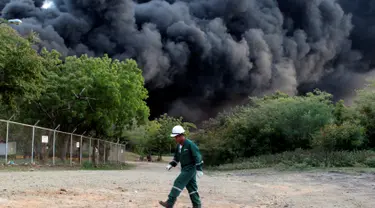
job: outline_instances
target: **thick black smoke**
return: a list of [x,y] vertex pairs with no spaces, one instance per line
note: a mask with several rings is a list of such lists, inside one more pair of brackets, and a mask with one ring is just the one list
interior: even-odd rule
[[117,59],[132,58],[136,59],[143,70],[150,96],[149,104],[154,117],[166,111],[174,115],[182,115],[193,121],[201,120],[213,115],[224,107],[239,103],[250,95],[258,95],[280,90],[292,94],[302,93],[317,87],[328,91],[341,98],[352,95],[354,89],[363,85],[363,79],[370,70],[375,40],[374,17],[373,7],[375,0],[363,0],[361,4],[351,0],[199,0],[63,0],[54,0],[54,8],[41,9],[42,2],[29,0],[0,0],[3,18],[21,18],[24,23],[15,27],[22,35],[32,30],[39,32],[43,45],[49,49],[56,49],[65,55],[78,55],[86,53],[92,56],[99,56],[106,53]]

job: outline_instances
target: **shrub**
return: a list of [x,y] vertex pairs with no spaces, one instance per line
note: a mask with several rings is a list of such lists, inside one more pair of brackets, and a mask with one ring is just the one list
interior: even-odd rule
[[203,125],[203,130],[195,136],[196,136],[205,154],[207,164],[216,165],[226,163],[241,158],[245,158],[258,155],[279,153],[286,151],[292,151],[298,148],[307,149],[311,148],[313,135],[326,125],[334,123],[334,105],[330,102],[331,97],[329,94],[318,91],[314,93],[309,93],[305,96],[297,96],[291,97],[285,94],[279,92],[272,95],[261,98],[251,98],[248,104],[234,108],[233,110],[221,113],[215,119],[211,119]]
[[280,154],[268,155],[256,156],[245,159],[239,160],[233,163],[225,164],[214,166],[209,167],[210,169],[215,170],[236,170],[247,169],[268,168],[272,167],[280,170],[301,169],[311,168],[334,167],[375,167],[375,152],[370,150],[354,151],[338,151],[330,152],[327,158],[325,152],[314,150],[303,150],[299,149],[295,151],[279,153]]
[[365,162],[364,162],[368,167],[375,168],[375,156],[370,157],[366,158]]
[[345,121],[342,125],[332,124],[327,125],[320,131],[314,136],[313,143],[314,147],[323,149],[324,151],[345,150],[354,150],[359,148],[364,142],[365,138],[364,133],[365,135],[365,129],[358,124],[352,122],[352,123]]

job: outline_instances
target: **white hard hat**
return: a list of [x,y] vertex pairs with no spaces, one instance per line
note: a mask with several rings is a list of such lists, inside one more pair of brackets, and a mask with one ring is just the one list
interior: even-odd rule
[[173,127],[171,137],[174,137],[185,132],[185,131],[183,127],[179,125]]

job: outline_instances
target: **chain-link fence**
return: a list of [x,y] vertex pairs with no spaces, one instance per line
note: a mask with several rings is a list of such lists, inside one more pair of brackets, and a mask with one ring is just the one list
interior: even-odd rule
[[126,147],[124,144],[115,143],[86,136],[77,134],[59,131],[55,129],[51,129],[5,120],[0,119],[0,160],[5,162],[5,164],[30,164],[57,165],[67,164],[74,165],[81,165],[87,161],[95,164],[116,163],[124,163]]

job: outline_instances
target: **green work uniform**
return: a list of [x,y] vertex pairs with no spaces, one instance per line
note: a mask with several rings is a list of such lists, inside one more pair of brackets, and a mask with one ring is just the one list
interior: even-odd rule
[[200,208],[201,206],[200,196],[199,196],[197,183],[196,179],[196,175],[197,171],[202,171],[202,167],[203,161],[199,150],[196,144],[192,141],[186,138],[181,148],[179,144],[177,145],[173,160],[169,164],[175,168],[180,161],[181,167],[181,172],[174,182],[172,189],[168,197],[168,204],[173,205],[175,204],[177,198],[185,187],[188,191],[190,198],[194,208]]

